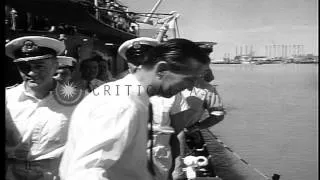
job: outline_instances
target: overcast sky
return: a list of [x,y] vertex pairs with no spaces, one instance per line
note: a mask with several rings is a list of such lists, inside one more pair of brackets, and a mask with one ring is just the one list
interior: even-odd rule
[[[236,53],[236,47],[243,47],[252,45],[256,55],[265,55],[265,46],[274,44],[279,45],[304,45],[304,52],[309,53],[318,54],[318,0],[164,0],[156,12],[163,13],[168,13],[171,11],[176,11],[181,15],[178,22],[180,33],[180,37],[190,39],[194,41],[214,41],[218,43],[214,50],[212,57],[216,59],[221,59],[225,53],[229,53],[233,57]],[[158,0],[121,0],[124,4],[128,5],[130,11],[139,12],[149,12]]]

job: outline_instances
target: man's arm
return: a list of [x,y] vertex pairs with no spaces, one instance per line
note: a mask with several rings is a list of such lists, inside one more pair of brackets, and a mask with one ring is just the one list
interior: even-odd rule
[[178,133],[182,131],[186,126],[192,118],[189,117],[192,117],[195,113],[196,111],[190,107],[188,103],[184,97],[182,96],[181,92],[175,95],[175,97],[174,103],[173,103],[171,108],[170,109],[170,115],[171,125],[174,129],[176,133]]
[[195,123],[195,124],[188,127],[187,126],[187,130],[192,132],[195,131],[211,127],[215,125],[224,119],[224,115],[217,116],[213,115],[208,115],[210,116],[205,119],[201,121]]
[[190,131],[198,130],[208,128],[213,126],[220,122],[224,119],[225,112],[221,98],[219,94],[214,86],[212,86],[209,91],[207,91],[206,97],[204,103],[204,107],[207,111],[208,113],[208,117],[207,117],[203,120],[198,121],[198,122],[191,126],[187,128]]
[[12,119],[9,111],[6,105],[5,107],[5,119],[6,137],[6,148],[9,147],[14,147],[20,143],[22,139],[22,137],[17,128]]
[[191,123],[189,121],[193,119],[192,116],[197,112],[193,109],[189,109],[172,115],[170,115],[171,123],[171,125],[174,129],[176,133],[178,133],[182,131],[187,125]]

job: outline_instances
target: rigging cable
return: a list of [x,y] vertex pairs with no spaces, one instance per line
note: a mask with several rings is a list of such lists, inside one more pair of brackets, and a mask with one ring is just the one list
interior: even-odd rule
[[120,13],[127,14],[125,13],[131,14],[144,16],[149,14],[163,16],[169,16],[173,14],[167,13],[138,13],[130,11],[124,11],[111,9],[102,7],[93,7],[100,10],[105,10],[107,11]]

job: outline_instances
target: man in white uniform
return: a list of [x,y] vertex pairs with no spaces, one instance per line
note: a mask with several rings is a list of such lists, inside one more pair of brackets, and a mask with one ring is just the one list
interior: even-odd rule
[[48,37],[34,36],[26,36],[12,40],[6,44],[6,55],[12,58],[17,66],[24,83],[6,89],[6,112],[5,117],[8,130],[8,135],[6,143],[6,180],[20,180],[24,179],[41,180],[52,180],[58,178],[58,167],[67,137],[67,130],[71,114],[75,106],[66,106],[62,105],[54,98],[53,93],[56,87],[57,83],[53,78],[58,65],[56,56],[63,52],[65,48],[64,43]]
[[169,98],[184,89],[192,87],[199,76],[205,70],[210,59],[193,42],[183,39],[173,39],[156,46],[150,53],[145,61],[138,66],[133,74],[130,74],[120,80],[105,84],[92,91],[77,107],[72,117],[66,149],[60,167],[60,175],[63,180],[105,180],[109,179],[114,180],[127,180],[131,179],[142,180],[153,179],[151,166],[148,172],[146,148],[147,150],[147,123],[151,121],[152,113],[148,114],[152,108],[150,106],[149,97],[156,95],[163,96]]
[[[154,109],[153,118],[154,141],[153,152],[153,157],[155,168],[157,174],[156,179],[159,180],[164,180],[171,179],[170,170],[172,166],[172,154],[171,149],[170,142],[175,135],[175,130],[171,125],[171,121],[175,119],[180,119],[184,117],[182,113],[190,109],[187,103],[181,95],[181,92],[170,98],[167,98],[159,96],[151,96],[150,101],[153,105],[153,111]],[[150,152],[149,147],[147,152],[151,153]]]
[[[152,105],[153,109],[153,120],[152,124],[153,130],[153,146],[151,151],[150,142],[149,143],[147,151],[149,157],[152,151],[152,158],[154,166],[155,174],[155,179],[160,180],[165,180],[170,178],[169,171],[172,165],[172,158],[170,145],[169,145],[172,134],[174,134],[174,130],[171,126],[171,118],[175,117],[179,119],[179,118],[183,118],[177,114],[188,109],[189,108],[186,102],[182,97],[180,92],[172,97],[168,98],[163,97],[158,95],[150,97],[150,101]],[[132,39],[125,42],[119,47],[119,54],[128,64],[129,68],[128,72],[135,72],[136,68],[143,63],[146,59],[149,50],[161,43],[154,39],[146,37],[140,37],[138,38]]]

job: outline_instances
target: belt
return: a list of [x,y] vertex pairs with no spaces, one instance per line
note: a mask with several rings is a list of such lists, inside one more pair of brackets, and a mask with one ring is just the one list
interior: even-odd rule
[[33,166],[38,166],[40,165],[52,163],[54,161],[58,160],[58,158],[52,159],[35,160],[29,161],[31,160],[23,160],[12,158],[7,158],[6,161],[6,163],[11,164],[15,164],[13,165],[20,164],[24,164],[26,168],[26,169],[30,169]]

